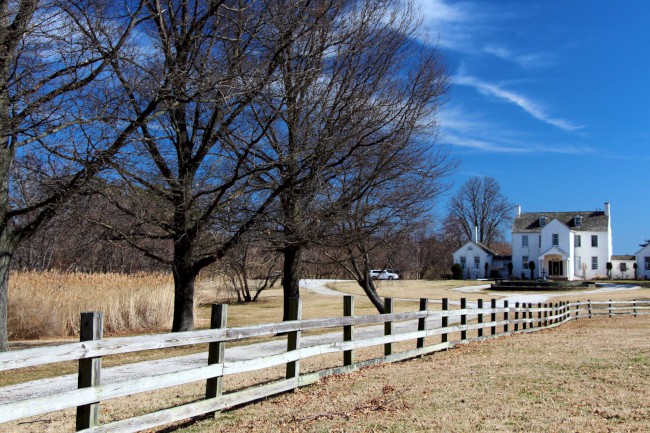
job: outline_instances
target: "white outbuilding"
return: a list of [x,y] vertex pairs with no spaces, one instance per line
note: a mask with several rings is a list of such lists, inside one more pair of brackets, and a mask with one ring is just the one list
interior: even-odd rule
[[650,279],[650,241],[647,241],[639,246],[642,248],[636,253],[637,275],[638,279]]

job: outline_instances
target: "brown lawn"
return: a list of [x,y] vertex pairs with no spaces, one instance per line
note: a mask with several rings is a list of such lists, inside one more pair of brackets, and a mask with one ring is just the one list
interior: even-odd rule
[[513,336],[469,345],[415,360],[369,368],[352,374],[329,378],[316,385],[222,414],[216,421],[202,420],[178,431],[185,432],[410,432],[418,431],[477,432],[650,432],[650,315],[636,318],[581,320],[551,330]]

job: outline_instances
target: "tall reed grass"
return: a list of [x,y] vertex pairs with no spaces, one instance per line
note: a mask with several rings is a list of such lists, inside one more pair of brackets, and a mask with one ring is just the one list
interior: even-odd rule
[[8,320],[9,338],[15,340],[73,336],[78,335],[80,313],[87,311],[100,311],[104,313],[104,333],[114,334],[163,330],[168,330],[171,325],[173,310],[173,283],[172,276],[167,274],[148,274],[144,273],[129,275],[112,273],[102,274],[66,273],[52,272],[16,272],[11,274],[9,291]]

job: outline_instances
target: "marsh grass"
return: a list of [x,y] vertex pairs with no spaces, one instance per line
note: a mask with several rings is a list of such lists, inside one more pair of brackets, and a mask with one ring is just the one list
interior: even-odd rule
[[104,313],[104,333],[114,334],[160,330],[170,326],[173,308],[173,282],[170,275],[158,274],[96,274],[49,272],[14,272],[10,279],[8,314],[8,326],[11,340],[26,339],[59,338],[78,335],[80,313],[87,311],[100,311]]

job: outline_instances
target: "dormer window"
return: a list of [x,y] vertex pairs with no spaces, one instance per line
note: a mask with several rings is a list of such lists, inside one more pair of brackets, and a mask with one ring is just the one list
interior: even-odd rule
[[583,217],[579,215],[578,215],[574,217],[574,224],[576,227],[580,227],[581,226],[583,221]]
[[540,227],[544,227],[546,224],[547,217],[545,216],[543,216],[539,218],[539,225]]

